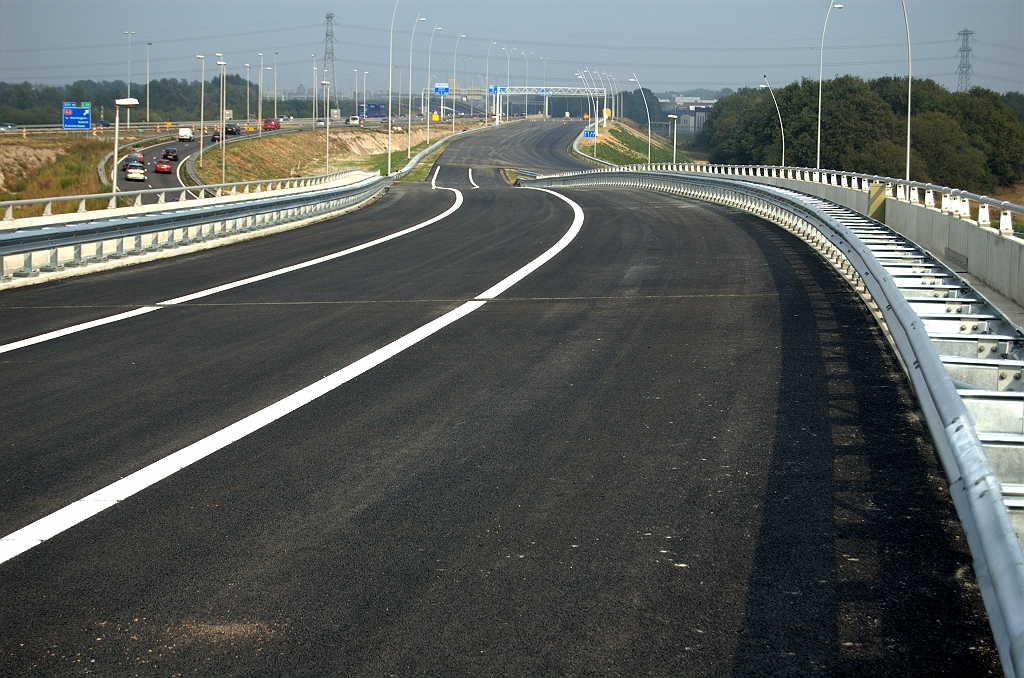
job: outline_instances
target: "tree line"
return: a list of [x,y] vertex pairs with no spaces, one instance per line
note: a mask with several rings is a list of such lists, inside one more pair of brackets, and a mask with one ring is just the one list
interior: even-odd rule
[[[1024,176],[1024,96],[1016,92],[1003,95],[978,86],[967,92],[950,92],[931,79],[913,80],[910,179],[980,192],[1018,183]],[[843,76],[822,82],[821,143],[821,168],[897,177],[906,176],[906,150],[907,78],[887,77],[866,81],[856,76]],[[715,104],[693,146],[708,152],[711,163],[780,165],[782,142],[778,114],[768,89],[745,87]],[[802,79],[775,91],[786,137],[786,165],[815,167],[817,148],[818,80]]]
[[[69,85],[59,86],[39,86],[28,83],[0,83],[0,121],[21,125],[44,124],[60,124],[62,120],[62,103],[68,101],[91,101],[94,121],[104,118],[113,121],[115,99],[127,97],[127,84],[123,81],[102,81],[82,80]],[[201,82],[182,79],[155,79],[150,82],[150,121],[200,120]],[[250,116],[257,117],[259,94],[258,84],[250,83],[247,90],[246,80],[241,75],[233,74],[225,77],[226,108],[233,111],[234,120],[244,120],[248,96]],[[204,115],[206,121],[219,119],[220,78],[217,76],[206,81]],[[278,114],[305,117],[312,116],[311,100],[279,100],[277,106]],[[132,115],[135,121],[144,119],[146,89],[144,84],[132,83],[132,96],[139,99],[142,116],[137,111]],[[349,99],[340,101],[341,115],[354,115],[354,103]],[[274,106],[271,91],[263,106],[264,117],[273,116]]]

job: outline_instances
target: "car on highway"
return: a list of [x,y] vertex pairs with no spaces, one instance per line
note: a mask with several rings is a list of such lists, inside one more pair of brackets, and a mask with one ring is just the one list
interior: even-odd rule
[[178,159],[178,151],[174,148],[165,148],[162,152],[162,159],[177,161]]
[[146,181],[146,175],[144,167],[139,167],[133,166],[127,169],[125,179],[131,181]]
[[173,173],[173,167],[171,162],[165,159],[156,161],[154,168],[155,172],[160,173]]
[[129,154],[123,159],[120,170],[125,171],[131,164],[136,163],[144,166],[145,159],[141,154],[133,152]]
[[216,130],[212,133],[211,138],[211,142],[219,142],[221,137],[220,130]]
[[180,128],[178,131],[178,141],[184,143],[193,142],[195,138],[194,131],[190,128]]
[[317,119],[315,122],[315,127],[322,128],[322,127],[326,127],[327,123],[325,119]]
[[280,129],[280,121],[275,118],[267,118],[263,120],[263,130],[276,130]]
[[352,126],[356,126],[360,125],[360,118],[357,116],[351,116],[346,119],[345,124]]
[[112,123],[104,119],[99,119],[95,124],[96,127],[111,127]]
[[226,134],[231,135],[237,135],[241,134],[241,129],[238,124],[234,123],[227,123],[225,126],[225,130]]

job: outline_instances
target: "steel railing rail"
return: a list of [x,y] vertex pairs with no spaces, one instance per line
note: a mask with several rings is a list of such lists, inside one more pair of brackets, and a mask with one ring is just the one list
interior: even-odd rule
[[886,184],[888,196],[899,200],[936,209],[970,219],[977,209],[978,224],[988,226],[992,224],[992,209],[1000,211],[998,226],[1003,233],[1012,234],[1012,214],[1024,217],[1024,206],[959,189],[928,183],[883,176],[835,170],[761,165],[736,165],[689,163],[657,163],[649,165],[641,164],[624,166],[620,169],[681,172],[724,176],[741,179],[746,177],[788,179],[857,190],[867,193],[872,182]]
[[[0,257],[24,255],[22,268],[12,271],[12,277],[22,277],[79,265],[224,237],[318,217],[326,218],[377,195],[393,183],[393,177],[375,177],[342,186],[320,187],[311,191],[281,190],[266,196],[254,193],[238,195],[236,199],[216,199],[167,204],[168,209],[137,215],[123,209],[99,219],[74,222],[55,227],[43,225],[0,231]],[[34,264],[34,254],[48,251],[47,264]],[[82,245],[93,244],[92,256],[84,256]],[[71,258],[60,259],[62,248]],[[148,244],[143,244],[143,235],[151,237]],[[125,239],[134,241],[125,247]]]
[[1024,555],[1002,498],[1002,487],[981,442],[972,417],[937,352],[924,324],[887,270],[855,232],[835,215],[845,210],[873,227],[887,228],[847,208],[788,189],[711,176],[709,172],[681,174],[667,171],[621,169],[596,170],[519,180],[525,185],[542,187],[619,186],[664,191],[733,206],[769,219],[795,233],[825,256],[869,304],[899,356],[917,396],[949,482],[951,496],[961,520],[974,560],[974,566],[1006,677],[1024,678]]

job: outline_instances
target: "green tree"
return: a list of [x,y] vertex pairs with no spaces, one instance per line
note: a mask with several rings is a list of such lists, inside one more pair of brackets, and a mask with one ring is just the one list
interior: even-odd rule
[[927,165],[928,178],[932,183],[979,192],[991,189],[995,184],[995,179],[987,169],[985,152],[973,145],[971,138],[960,126],[956,119],[944,113],[928,112],[914,117],[912,121],[912,146]]

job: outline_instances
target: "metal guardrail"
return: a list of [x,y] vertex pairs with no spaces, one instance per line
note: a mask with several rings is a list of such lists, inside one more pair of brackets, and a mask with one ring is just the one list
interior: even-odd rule
[[[114,210],[103,218],[75,222],[55,227],[43,225],[0,231],[0,258],[23,254],[22,266],[8,274],[4,270],[4,280],[124,257],[272,227],[296,221],[328,217],[376,195],[393,183],[393,177],[376,177],[353,184],[321,188],[310,191],[274,191],[272,195],[242,194],[229,201],[192,201],[146,214],[134,214],[124,210]],[[36,257],[44,252],[45,263],[36,263]],[[143,243],[144,236],[149,236],[149,243]],[[88,246],[91,252],[83,251],[83,246]]]
[[[1009,445],[1010,469],[1017,468],[1024,481],[1024,431],[1020,412],[1024,394],[1012,371],[1024,372],[1024,334],[976,295],[969,285],[921,249],[881,224],[845,207],[792,190],[702,174],[622,169],[572,173],[519,180],[526,185],[547,187],[624,186],[669,192],[737,207],[776,222],[815,248],[840,272],[869,305],[901,359],[919,401],[949,483],[950,492],[969,543],[977,576],[1006,677],[1024,678],[1024,554],[1007,509],[1024,509],[1024,484],[1001,483],[985,450]],[[1005,423],[1010,410],[1018,414],[1010,425],[1016,433],[979,433],[978,429]],[[941,342],[972,354],[968,357],[941,359],[935,345]],[[955,322],[956,332],[942,333],[944,323]],[[934,313],[917,314],[938,303]],[[972,399],[986,401],[980,406],[972,406]],[[992,406],[993,402],[1009,403],[1007,407]]]
[[823,169],[753,165],[732,165],[685,163],[623,166],[621,169],[682,172],[717,175],[741,179],[745,177],[756,177],[789,179],[858,190],[867,193],[872,182],[886,184],[888,197],[927,207],[935,208],[969,219],[977,212],[979,226],[992,226],[992,210],[999,211],[999,230],[1005,234],[1013,234],[1012,214],[1024,217],[1024,206],[950,187],[883,176]]

